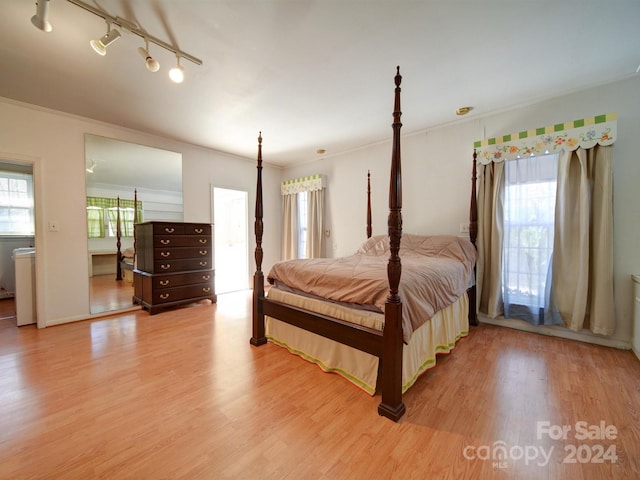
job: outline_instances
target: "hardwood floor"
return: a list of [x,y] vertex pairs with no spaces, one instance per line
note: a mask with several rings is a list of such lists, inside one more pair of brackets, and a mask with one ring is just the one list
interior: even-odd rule
[[[638,479],[640,475],[640,363],[631,352],[485,325],[475,328],[450,354],[439,357],[437,366],[422,376],[404,397],[408,413],[396,424],[376,414],[379,397],[370,397],[338,376],[330,374],[270,343],[258,348],[250,346],[250,292],[219,295],[218,303],[173,309],[151,316],[143,311],[42,329],[31,326],[18,327],[9,318],[0,318],[0,478],[5,479],[345,479],[415,478],[420,479]],[[598,439],[580,439],[582,426],[582,421]],[[570,427],[565,440],[551,438],[563,427]],[[506,446],[506,456],[496,460],[490,456]],[[614,449],[617,459],[600,455]]]
[[115,274],[108,274],[104,275],[96,275],[89,277],[90,297],[90,309],[92,314],[96,314],[118,310],[131,308],[135,306],[132,300],[134,293],[134,289],[132,283],[124,279],[119,281],[115,281]]

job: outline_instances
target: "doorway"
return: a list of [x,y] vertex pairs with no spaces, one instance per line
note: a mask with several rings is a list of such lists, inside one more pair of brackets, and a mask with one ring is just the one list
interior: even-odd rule
[[[36,181],[34,170],[34,163],[28,160],[23,161],[0,157],[0,175],[3,198],[1,207],[2,225],[0,229],[0,320],[8,325],[26,325],[36,323],[35,270]],[[20,275],[16,276],[16,267],[24,267],[18,268]]]
[[248,192],[224,188],[213,187],[213,213],[215,257],[215,284],[216,294],[227,293],[242,290],[249,289],[248,252]]

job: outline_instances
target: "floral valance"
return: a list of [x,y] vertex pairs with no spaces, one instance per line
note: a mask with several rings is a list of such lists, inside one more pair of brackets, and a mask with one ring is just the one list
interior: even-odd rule
[[319,190],[325,187],[325,176],[319,174],[283,181],[281,185],[281,195],[290,195],[306,191],[314,191]]
[[604,145],[609,145],[614,143],[617,137],[617,113],[611,113],[549,126],[474,142],[479,162],[484,163],[497,162],[519,158],[523,156],[532,156],[558,152],[562,150],[573,151],[579,147],[591,148],[597,144]]

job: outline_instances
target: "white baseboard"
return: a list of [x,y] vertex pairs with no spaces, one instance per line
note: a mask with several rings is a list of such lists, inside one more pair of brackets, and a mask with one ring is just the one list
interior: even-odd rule
[[[479,322],[493,325],[506,327],[529,332],[580,341],[605,346],[628,350],[633,348],[631,342],[613,339],[596,335],[586,330],[581,332],[577,332],[558,326],[534,326],[523,320],[507,319],[500,317],[493,319],[478,313]],[[640,357],[636,351],[636,356]]]

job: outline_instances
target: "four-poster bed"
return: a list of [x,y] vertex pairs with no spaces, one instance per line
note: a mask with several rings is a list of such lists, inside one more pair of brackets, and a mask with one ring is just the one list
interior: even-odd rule
[[[460,337],[467,334],[469,322],[476,323],[474,285],[467,294],[475,263],[475,249],[472,243],[453,236],[432,236],[402,235],[402,193],[400,143],[400,78],[399,67],[395,79],[393,140],[389,198],[388,236],[371,237],[370,178],[368,173],[367,240],[357,253],[355,266],[349,266],[352,277],[365,278],[366,283],[377,282],[375,288],[377,299],[367,301],[375,310],[353,310],[353,302],[347,305],[323,300],[311,290],[300,296],[295,281],[291,291],[281,290],[284,284],[297,275],[300,280],[310,276],[310,283],[320,282],[334,268],[327,259],[297,260],[278,263],[269,273],[269,283],[275,284],[265,297],[264,275],[261,269],[263,254],[262,245],[263,223],[262,190],[262,135],[258,139],[258,153],[255,228],[256,240],[253,303],[253,331],[250,343],[256,347],[272,340],[307,358],[316,356],[316,346],[321,357],[323,349],[340,350],[338,356],[347,357],[346,366],[333,369],[369,392],[379,390],[382,397],[378,413],[397,422],[406,411],[401,395],[425,369],[433,364],[437,352],[449,351]],[[435,272],[435,277],[443,276],[455,286],[445,294],[445,309],[436,299],[437,311],[416,315],[412,313],[423,307],[414,300],[412,290],[419,290],[418,297],[431,289],[425,285],[433,280],[422,277],[424,257],[437,256],[436,262],[451,269],[445,273],[441,270]],[[477,219],[475,212],[475,166],[474,162],[470,227],[471,241],[475,242]],[[289,264],[310,268],[310,263],[320,264],[320,271],[312,274],[310,270],[294,273],[288,270]],[[375,275],[360,267],[366,264],[376,264],[377,271]],[[385,276],[378,267],[383,257],[388,260]],[[380,281],[384,282],[386,298],[380,301]],[[403,268],[400,252],[405,260],[404,282],[400,282]],[[337,290],[336,278],[330,277],[328,281]],[[438,255],[446,251],[446,261]],[[352,288],[359,291],[362,284]],[[345,263],[346,259],[333,259]],[[473,297],[472,307],[467,306]],[[323,368],[323,359],[318,364]]]

